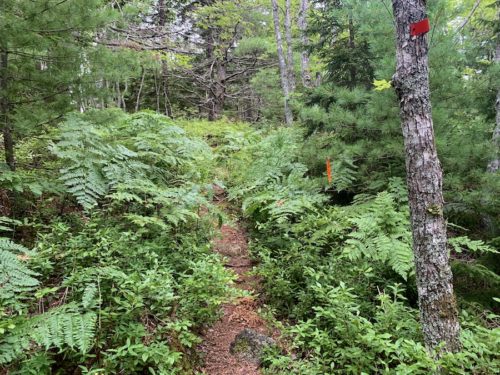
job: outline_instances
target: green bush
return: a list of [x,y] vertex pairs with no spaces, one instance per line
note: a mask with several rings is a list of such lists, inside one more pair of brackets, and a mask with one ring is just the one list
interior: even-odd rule
[[[234,276],[224,268],[220,258],[211,251],[210,242],[214,234],[214,220],[220,216],[209,201],[213,176],[214,157],[209,146],[198,137],[188,136],[184,130],[171,124],[162,116],[148,112],[128,115],[115,111],[98,111],[67,116],[56,141],[50,148],[55,158],[53,174],[60,170],[60,180],[65,190],[67,213],[48,223],[38,223],[38,235],[33,252],[8,240],[0,240],[0,284],[9,286],[1,288],[0,331],[0,363],[8,372],[25,374],[74,373],[143,373],[168,374],[192,372],[197,360],[195,349],[200,329],[217,319],[221,304],[234,294],[229,288]],[[201,207],[205,207],[207,212],[201,216]]]
[[[323,188],[325,183],[310,177],[310,170],[300,161],[304,157],[301,131],[297,129],[281,129],[262,136],[262,140],[244,147],[229,157],[228,164],[232,166],[230,177],[230,197],[240,203],[252,229],[252,253],[261,261],[257,271],[262,276],[266,300],[272,312],[289,323],[284,330],[286,353],[270,350],[265,361],[265,374],[317,374],[336,373],[357,374],[364,373],[427,374],[439,371],[452,374],[474,373],[488,374],[500,371],[497,361],[500,329],[488,327],[499,318],[483,308],[474,308],[462,298],[462,351],[444,356],[437,360],[424,347],[419,324],[407,197],[404,182],[398,178],[391,178],[384,183],[386,190],[375,194],[358,194],[351,205],[329,206]],[[461,236],[450,239],[449,247],[453,254],[468,254],[463,258],[454,255],[454,267],[471,267],[464,273],[493,287],[498,276],[481,265],[480,258],[496,251],[483,243]],[[353,181],[345,177],[341,188],[351,190]],[[350,176],[345,170],[341,175]]]

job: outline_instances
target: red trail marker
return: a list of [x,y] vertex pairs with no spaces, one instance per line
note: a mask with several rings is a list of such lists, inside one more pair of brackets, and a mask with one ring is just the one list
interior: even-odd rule
[[411,36],[416,36],[421,35],[427,33],[430,29],[430,25],[429,20],[430,19],[426,18],[418,22],[410,24],[410,32]]

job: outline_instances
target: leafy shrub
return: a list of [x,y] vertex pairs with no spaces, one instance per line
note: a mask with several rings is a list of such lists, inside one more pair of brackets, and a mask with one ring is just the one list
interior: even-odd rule
[[[397,177],[384,181],[385,191],[374,194],[360,194],[354,197],[352,204],[347,206],[325,206],[326,198],[320,187],[325,184],[311,177],[307,167],[299,161],[303,158],[300,129],[283,129],[265,134],[262,140],[244,147],[231,156],[227,163],[232,166],[230,175],[231,197],[239,202],[253,229],[252,252],[260,261],[258,272],[262,276],[267,301],[272,311],[291,324],[282,330],[288,342],[286,354],[271,350],[265,361],[265,373],[273,374],[374,373],[425,374],[441,371],[454,374],[471,373],[495,373],[500,370],[496,362],[499,328],[491,329],[484,324],[494,324],[499,318],[490,313],[487,323],[481,317],[485,308],[479,313],[463,304],[462,320],[463,330],[462,334],[463,350],[454,354],[447,354],[438,360],[424,348],[418,317],[407,196],[403,181]],[[479,241],[460,236],[450,239],[450,250],[454,255],[455,268],[461,265],[476,270],[464,273],[470,277],[488,272],[476,259],[496,251]],[[353,170],[343,173],[346,177],[337,186],[350,191],[355,180],[348,177],[354,175]],[[350,98],[343,104],[338,97],[339,105],[347,105],[356,98]],[[459,258],[464,251],[468,257]]]
[[[171,124],[162,116],[147,112],[130,115],[115,111],[98,111],[68,116],[61,129],[59,140],[50,147],[57,160],[52,166],[60,170],[60,179],[66,190],[75,200],[73,211],[46,225],[40,225],[34,252],[5,239],[0,240],[0,283],[9,286],[1,289],[0,330],[0,362],[8,372],[47,374],[56,371],[64,373],[157,373],[168,374],[192,372],[196,362],[195,346],[199,341],[197,332],[218,317],[220,305],[232,295],[230,285],[234,276],[225,270],[220,258],[210,250],[210,241],[214,233],[215,210],[209,202],[214,158],[208,145],[202,139],[189,137],[184,130]],[[202,207],[206,208],[204,215],[199,215]]]

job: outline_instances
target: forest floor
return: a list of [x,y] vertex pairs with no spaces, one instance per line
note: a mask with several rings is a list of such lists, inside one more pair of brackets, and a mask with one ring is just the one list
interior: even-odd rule
[[[200,348],[204,358],[204,367],[201,373],[209,375],[255,375],[260,374],[258,365],[231,354],[230,347],[236,336],[247,327],[263,335],[277,335],[267,325],[265,321],[259,314],[261,286],[259,278],[252,274],[254,264],[249,254],[247,234],[239,221],[235,221],[233,225],[224,224],[220,229],[220,235],[214,240],[214,251],[222,255],[225,260],[225,267],[231,269],[237,276],[235,287],[248,292],[247,296],[238,298],[222,306],[222,316],[216,323],[205,331],[203,335],[203,341]],[[219,192],[215,199],[220,207],[228,212],[223,195]]]

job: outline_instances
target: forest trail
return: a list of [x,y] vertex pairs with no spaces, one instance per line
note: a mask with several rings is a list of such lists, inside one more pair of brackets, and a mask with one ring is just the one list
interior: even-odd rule
[[[222,317],[212,326],[205,331],[200,349],[204,356],[204,366],[201,372],[207,375],[255,375],[260,374],[258,365],[231,354],[230,347],[236,336],[246,328],[248,328],[265,335],[270,333],[265,321],[258,315],[260,285],[258,277],[251,274],[254,265],[250,257],[248,249],[248,239],[245,231],[236,220],[233,226],[225,224],[220,228],[220,236],[214,240],[214,251],[222,255],[225,259],[225,267],[231,269],[238,276],[235,283],[235,287],[249,292],[249,296],[241,297],[222,306]],[[223,192],[219,191],[215,198],[218,205],[226,210],[224,204]]]

